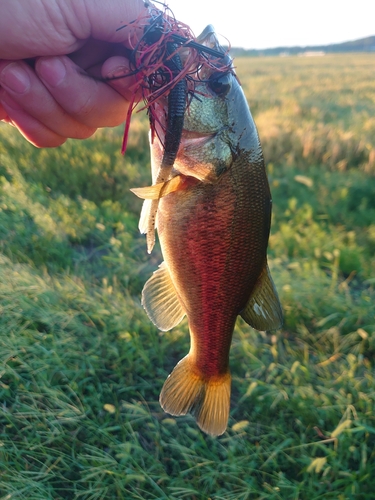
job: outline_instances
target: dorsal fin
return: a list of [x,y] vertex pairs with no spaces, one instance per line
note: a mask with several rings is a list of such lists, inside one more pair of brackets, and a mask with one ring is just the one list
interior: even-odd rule
[[240,313],[243,319],[251,326],[257,330],[262,331],[266,331],[275,330],[281,328],[283,321],[283,314],[279,298],[269,270],[267,263],[266,264],[245,307]]
[[168,331],[181,322],[185,314],[185,312],[179,300],[174,286],[170,277],[169,271],[164,261],[146,283],[142,292],[142,304],[146,311],[151,321],[162,331]]

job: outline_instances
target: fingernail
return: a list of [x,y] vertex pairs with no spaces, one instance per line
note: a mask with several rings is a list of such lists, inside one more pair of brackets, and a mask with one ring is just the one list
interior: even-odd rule
[[61,84],[64,79],[66,75],[66,70],[65,66],[62,61],[58,58],[53,57],[49,58],[45,57],[38,62],[37,67],[38,72],[43,80],[49,85],[53,87],[56,87]]
[[124,67],[125,66],[120,66],[116,68],[111,70],[108,74],[104,76],[104,78],[111,79],[119,79],[123,77],[126,77],[128,72],[129,72],[129,69]]
[[2,87],[13,93],[20,94],[27,92],[30,88],[31,83],[29,76],[26,71],[22,68],[16,63],[11,63],[3,69],[0,75],[0,83]]

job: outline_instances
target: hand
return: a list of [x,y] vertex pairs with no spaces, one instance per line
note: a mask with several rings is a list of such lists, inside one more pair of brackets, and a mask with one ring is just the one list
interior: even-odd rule
[[135,81],[128,77],[106,83],[95,78],[115,76],[126,72],[128,68],[128,59],[122,55],[129,44],[127,27],[116,32],[117,28],[147,13],[142,0],[115,0],[104,2],[92,0],[49,0],[48,7],[41,7],[41,2],[34,0],[6,0],[0,7],[0,118],[14,125],[32,143],[38,147],[57,147],[69,138],[88,138],[100,127],[117,125],[125,120],[131,94],[129,87]]

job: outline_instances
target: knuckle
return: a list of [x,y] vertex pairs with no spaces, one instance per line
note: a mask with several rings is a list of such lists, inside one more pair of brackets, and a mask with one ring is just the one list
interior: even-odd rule
[[71,105],[71,112],[74,116],[79,117],[86,117],[91,114],[92,114],[95,109],[95,103],[91,98],[90,96],[87,96],[87,98],[83,100],[79,100]]

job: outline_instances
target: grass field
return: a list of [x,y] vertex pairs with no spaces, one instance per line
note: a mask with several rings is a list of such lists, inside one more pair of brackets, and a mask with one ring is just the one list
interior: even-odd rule
[[150,183],[146,119],[135,117],[126,159],[120,156],[122,128],[101,130],[89,141],[70,141],[56,150],[35,150],[9,126],[0,126],[0,324],[0,499],[55,500],[65,499],[214,500],[278,499],[374,499],[375,488],[375,84],[374,74],[375,54],[344,54],[336,56],[238,59],[235,63],[257,124],[264,149],[275,207],[269,253],[271,266],[285,312],[285,327],[276,335],[261,335],[238,320],[231,351],[232,389],[231,414],[227,433],[216,440],[201,433],[191,417],[172,418],[161,410],[157,398],[166,376],[189,348],[187,322],[162,336],[150,322],[140,306],[141,287],[162,259],[158,248],[148,257],[144,238],[138,234],[137,226],[141,203],[128,189]]

